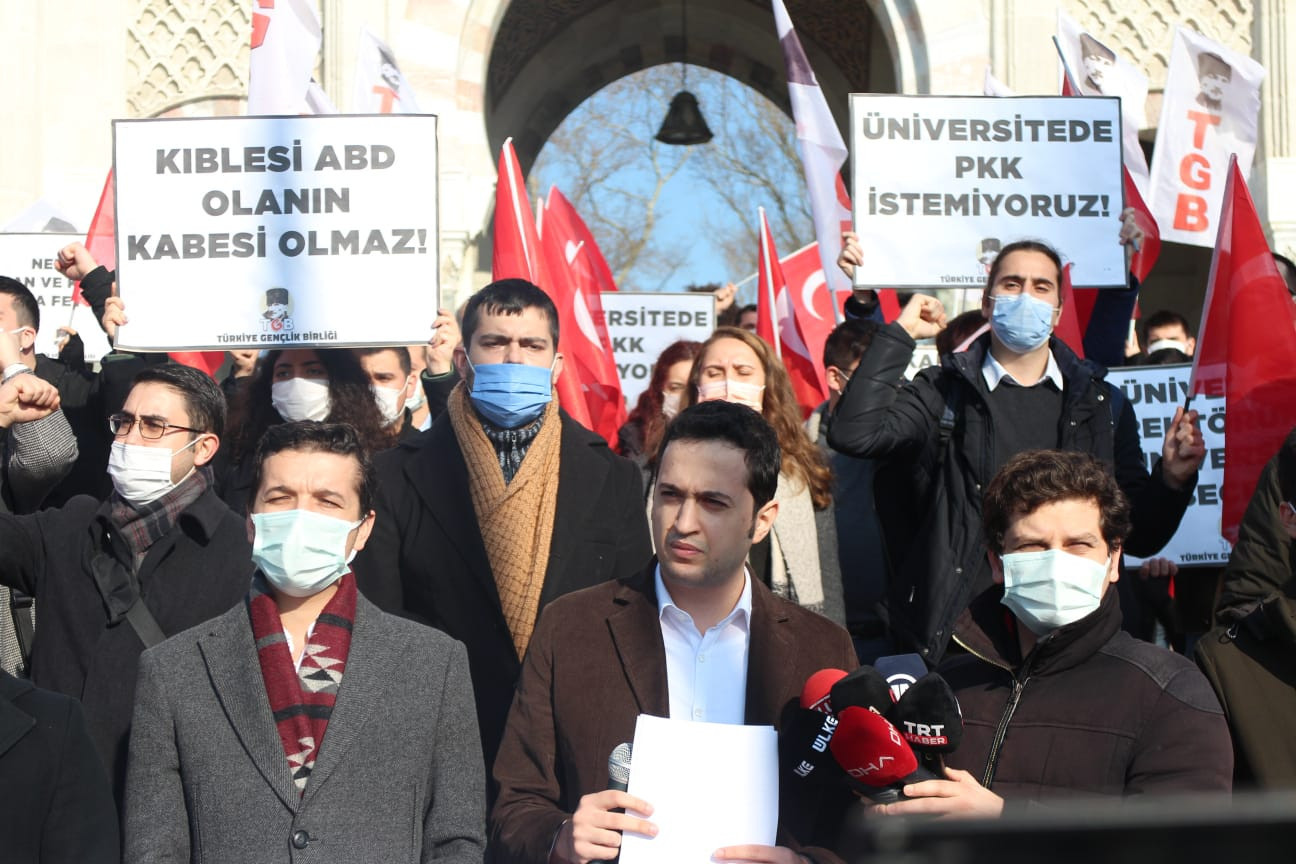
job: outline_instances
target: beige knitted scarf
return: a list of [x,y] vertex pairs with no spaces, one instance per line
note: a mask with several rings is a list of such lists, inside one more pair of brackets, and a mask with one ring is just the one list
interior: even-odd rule
[[559,482],[561,423],[556,398],[547,405],[541,426],[512,482],[506,485],[495,448],[487,437],[469,403],[466,386],[461,381],[451,393],[446,406],[466,464],[473,506],[506,621],[520,659],[525,653],[534,628],[549,555]]

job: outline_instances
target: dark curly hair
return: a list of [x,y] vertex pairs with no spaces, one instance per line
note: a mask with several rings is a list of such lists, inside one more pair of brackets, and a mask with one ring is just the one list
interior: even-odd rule
[[[351,425],[368,451],[375,452],[388,448],[395,442],[392,433],[386,426],[373,394],[369,380],[354,353],[349,349],[313,349],[328,374],[330,412],[323,422],[330,423],[344,422]],[[274,349],[258,362],[250,384],[242,389],[231,410],[232,462],[237,465],[252,457],[262,436],[269,427],[285,422],[272,405],[271,394],[275,364],[284,349]]]
[[983,529],[988,548],[997,555],[1003,554],[1005,536],[1011,521],[1055,501],[1078,500],[1094,502],[1100,511],[1100,529],[1104,540],[1112,550],[1121,547],[1130,530],[1130,506],[1110,470],[1103,463],[1086,453],[1054,450],[1030,450],[1016,454],[999,470],[986,489],[983,500]]

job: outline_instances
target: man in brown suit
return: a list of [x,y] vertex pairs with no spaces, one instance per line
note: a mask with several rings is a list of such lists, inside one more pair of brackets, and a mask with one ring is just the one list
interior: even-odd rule
[[[654,835],[652,823],[617,811],[619,807],[652,815],[650,803],[608,788],[608,755],[618,744],[632,740],[639,713],[683,719],[781,726],[807,678],[822,667],[852,668],[857,664],[848,633],[826,619],[779,598],[749,576],[745,563],[751,544],[764,538],[774,523],[780,455],[775,432],[757,413],[743,406],[719,401],[698,404],[678,416],[665,435],[652,505],[652,529],[659,557],[636,576],[576,592],[554,601],[543,612],[533,635],[494,770],[501,792],[492,814],[488,858],[521,864],[579,864],[617,857],[623,830]],[[830,838],[849,796],[788,789],[780,792],[780,842],[792,844]],[[836,860],[822,849],[748,846],[717,850],[716,859],[781,863]]]

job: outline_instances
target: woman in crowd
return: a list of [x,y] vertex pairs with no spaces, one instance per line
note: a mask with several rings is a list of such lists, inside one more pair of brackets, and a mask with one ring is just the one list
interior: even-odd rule
[[375,452],[391,447],[394,442],[376,402],[368,379],[354,353],[348,349],[278,349],[269,351],[258,364],[249,384],[245,385],[231,405],[230,437],[231,445],[225,470],[219,471],[222,499],[238,513],[245,513],[252,480],[251,458],[266,428],[287,421],[346,422],[356,428],[367,450]]
[[648,387],[640,394],[636,406],[618,432],[617,453],[636,462],[644,473],[646,484],[650,475],[652,459],[667,424],[680,411],[683,394],[687,388],[690,371],[701,344],[695,341],[679,340],[665,348],[655,363]]
[[746,405],[762,414],[777,433],[782,454],[782,464],[776,498],[779,503],[778,519],[766,540],[751,547],[751,571],[777,593],[844,625],[844,605],[831,495],[832,474],[821,452],[805,433],[800,412],[787,372],[768,344],[754,334],[735,327],[719,327],[701,347],[685,389],[680,411],[697,402],[719,399]]

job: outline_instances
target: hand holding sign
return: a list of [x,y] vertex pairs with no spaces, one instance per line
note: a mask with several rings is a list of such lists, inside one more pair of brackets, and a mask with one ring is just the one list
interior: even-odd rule
[[1121,215],[1121,227],[1119,233],[1119,245],[1131,247],[1134,252],[1141,250],[1145,234],[1143,230],[1137,223],[1137,211],[1132,207],[1124,209]]
[[915,341],[934,337],[946,328],[947,321],[943,305],[937,298],[926,295],[914,294],[901,313],[898,322]]
[[116,283],[114,281],[111,296],[105,301],[105,309],[101,324],[108,338],[110,344],[115,346],[118,327],[128,323],[128,319],[125,314],[123,301],[118,295]]
[[1162,473],[1167,486],[1175,490],[1182,490],[1195,476],[1205,457],[1206,450],[1198,422],[1199,414],[1196,410],[1185,411],[1183,406],[1178,406],[1171,425],[1172,432],[1166,436],[1162,454]]
[[855,267],[863,265],[863,252],[856,232],[842,232],[842,249],[837,260],[837,264],[847,277],[853,280]]
[[454,350],[460,343],[462,338],[457,321],[448,310],[441,308],[432,325],[433,333],[425,347],[425,365],[429,375],[441,375],[449,372],[452,367],[452,358]]

